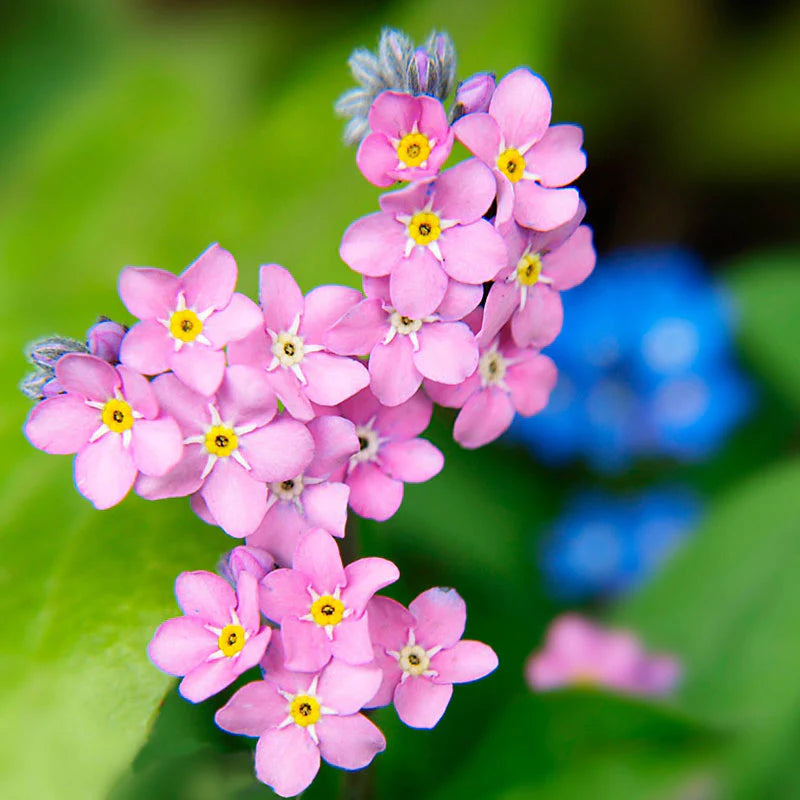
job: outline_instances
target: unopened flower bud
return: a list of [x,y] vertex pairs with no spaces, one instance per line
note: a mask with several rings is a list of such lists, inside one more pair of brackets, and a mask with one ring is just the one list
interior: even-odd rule
[[427,51],[423,48],[418,48],[414,53],[413,58],[419,85],[419,91],[426,92],[428,88],[430,61]]
[[95,355],[112,364],[119,363],[119,353],[122,340],[127,331],[125,326],[112,320],[103,318],[90,328],[87,334],[87,343],[91,354]]
[[222,576],[234,586],[238,585],[240,573],[245,572],[250,573],[259,581],[275,568],[275,562],[267,551],[257,547],[249,546],[237,546],[232,550],[221,560],[218,570]]
[[455,120],[466,114],[481,112],[487,112],[496,86],[496,80],[493,73],[477,73],[459,84],[456,93],[456,100],[453,115]]

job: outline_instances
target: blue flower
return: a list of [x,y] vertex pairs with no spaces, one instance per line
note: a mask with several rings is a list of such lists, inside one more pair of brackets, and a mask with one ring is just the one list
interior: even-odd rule
[[532,418],[516,418],[510,435],[530,445],[544,460],[559,463],[583,456],[598,470],[615,471],[625,468],[634,457],[666,455],[681,459],[700,459],[712,453],[753,405],[753,388],[736,366],[732,345],[733,314],[730,300],[721,287],[713,283],[695,257],[678,249],[624,252],[602,260],[590,280],[564,295],[565,321],[562,333],[547,351],[559,368],[559,381],[547,409]]
[[701,514],[701,504],[694,495],[683,489],[669,487],[652,489],[635,498],[610,496],[595,492],[581,495],[569,502],[569,509],[555,524],[546,536],[541,550],[540,561],[546,584],[551,594],[559,600],[572,601],[617,595],[640,584],[653,574],[695,528]]

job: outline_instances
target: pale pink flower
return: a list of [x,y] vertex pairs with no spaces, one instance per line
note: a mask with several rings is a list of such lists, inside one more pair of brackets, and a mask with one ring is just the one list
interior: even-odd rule
[[[453,438],[465,448],[477,448],[491,442],[508,429],[516,412],[526,417],[536,414],[546,406],[557,379],[557,369],[552,360],[533,347],[518,348],[506,328],[500,334],[480,348],[480,356],[477,370],[459,385],[453,386],[426,380],[425,388],[434,401],[440,405],[461,409],[454,424]],[[467,320],[476,329],[480,324],[480,311],[476,310]]]
[[563,314],[560,292],[572,288],[585,280],[594,268],[596,255],[592,242],[592,230],[587,226],[579,226],[585,212],[585,206],[581,203],[578,214],[566,225],[546,233],[537,232],[512,224],[506,234],[509,256],[509,266],[499,273],[489,292],[486,300],[482,327],[478,335],[478,343],[486,343],[495,338],[505,324],[510,320],[512,338],[519,347],[535,346],[541,349],[552,343],[562,328]]
[[305,470],[289,479],[268,484],[267,511],[260,525],[247,540],[249,545],[255,545],[269,551],[281,566],[290,566],[301,535],[312,528],[322,528],[337,537],[344,537],[350,489],[346,484],[330,477],[333,473],[340,472],[342,467],[358,449],[358,440],[353,423],[341,417],[329,415],[316,418],[307,424],[314,441],[314,458]]
[[542,80],[526,68],[518,68],[504,77],[494,91],[487,113],[468,114],[454,123],[453,129],[457,138],[475,155],[493,170],[497,183],[497,208],[496,223],[500,228],[513,218],[520,225],[542,231],[552,230],[573,218],[578,210],[579,196],[575,188],[562,188],[576,179],[585,170],[586,158],[582,149],[583,135],[581,128],[574,125],[550,125],[552,103],[548,88]]
[[25,426],[25,434],[34,446],[48,453],[61,454],[78,453],[75,462],[75,479],[78,490],[100,510],[118,504],[127,494],[139,474],[153,476],[164,475],[180,460],[183,448],[181,432],[175,420],[161,413],[158,400],[147,380],[126,366],[115,368],[98,356],[72,353],[59,358],[55,368],[56,380],[65,393],[43,400],[32,409]]
[[272,264],[260,268],[260,300],[263,313],[263,325],[244,339],[229,346],[228,357],[231,364],[245,364],[266,369],[269,383],[292,417],[307,421],[316,415],[315,405],[328,407],[336,405],[368,384],[369,378],[365,366],[356,360],[329,353],[323,343],[323,335],[333,323],[362,298],[357,290],[342,286],[320,286],[303,296],[296,282],[285,268]]
[[495,182],[489,169],[476,159],[469,159],[445,171],[435,181],[410,186],[380,197],[381,211],[356,220],[345,230],[340,249],[340,256],[351,268],[366,276],[379,277],[390,276],[390,303],[402,315],[417,318],[433,314],[440,306],[451,282],[479,286],[492,279],[507,264],[507,251],[502,237],[482,216],[489,208],[495,196]]
[[435,176],[451,152],[454,137],[448,123],[446,112],[438,99],[425,95],[415,96],[386,90],[376,98],[369,111],[369,124],[372,132],[360,143],[356,158],[357,165],[366,179],[378,187],[387,187],[396,181],[419,181]]
[[262,371],[241,365],[226,368],[218,393],[212,398],[205,397],[191,390],[171,374],[160,376],[152,384],[162,406],[179,422],[184,438],[184,455],[180,462],[163,477],[140,479],[136,488],[139,494],[149,499],[184,496],[199,492],[216,523],[230,536],[243,537],[250,535],[262,520],[267,508],[267,493],[265,483],[288,479],[302,471],[310,462],[313,455],[313,440],[305,425],[290,418],[276,417],[276,400]]
[[309,672],[319,671],[333,656],[353,665],[370,663],[373,657],[366,612],[366,604],[376,591],[397,580],[400,571],[388,560],[374,557],[357,560],[344,568],[335,540],[323,529],[312,529],[301,537],[293,558],[293,569],[277,569],[262,579],[260,596],[261,609],[265,617],[281,625],[281,638],[286,655],[285,662],[287,669]]
[[423,592],[406,608],[392,599],[380,596],[375,597],[369,602],[370,631],[375,648],[375,660],[384,673],[381,685],[367,707],[379,707],[393,702],[399,716],[404,723],[414,728],[433,728],[441,718],[452,696],[453,684],[475,681],[492,672],[498,665],[497,654],[488,646],[478,641],[462,640],[466,622],[466,604],[455,590],[436,587]]
[[171,370],[185,384],[203,395],[212,395],[220,385],[225,365],[224,347],[230,342],[242,338],[260,325],[260,314],[256,305],[248,298],[234,291],[237,275],[236,263],[229,252],[214,244],[179,276],[159,269],[128,267],[123,270],[119,283],[120,296],[127,309],[142,321],[132,327],[123,341],[120,354],[121,361],[145,375],[155,375]]
[[169,619],[158,627],[148,648],[149,657],[157,667],[170,674],[183,677],[179,687],[181,695],[192,702],[199,702],[221,691],[245,671],[255,666],[263,656],[272,634],[271,628],[262,625],[258,605],[258,582],[250,573],[241,573],[235,592],[223,578],[205,571],[182,572],[175,581],[175,592],[184,616]]
[[388,279],[364,279],[366,298],[349,310],[325,335],[325,343],[334,352],[356,355],[369,355],[370,388],[383,405],[396,406],[411,398],[418,390],[424,377],[445,384],[461,384],[475,369],[478,362],[478,350],[474,333],[465,323],[450,321],[438,315],[413,318],[402,315],[387,303]]
[[430,421],[433,403],[421,390],[401,405],[391,407],[383,406],[368,387],[342,404],[339,412],[354,423],[360,449],[349,458],[344,480],[350,491],[349,504],[360,516],[383,521],[391,517],[398,509],[402,500],[405,482],[415,483],[427,481],[439,473],[444,465],[444,458],[440,450],[426,440],[417,437],[426,429]]
[[568,686],[596,685],[631,694],[652,695],[666,694],[675,688],[680,676],[680,664],[674,657],[665,655],[652,655],[646,652],[638,638],[633,633],[622,630],[607,630],[575,614],[563,614],[552,623],[547,633],[544,647],[530,656],[525,670],[528,683],[535,691],[545,691]]
[[283,651],[276,636],[262,663],[265,679],[249,683],[239,689],[215,717],[216,724],[226,732],[258,738],[255,755],[256,774],[259,780],[272,788],[280,797],[292,797],[302,792],[311,784],[319,769],[321,758],[333,766],[348,770],[363,769],[385,748],[385,740],[380,730],[363,714],[358,713],[374,694],[381,680],[380,670],[373,666],[352,666],[334,659],[323,669],[312,674],[288,671],[283,664]]

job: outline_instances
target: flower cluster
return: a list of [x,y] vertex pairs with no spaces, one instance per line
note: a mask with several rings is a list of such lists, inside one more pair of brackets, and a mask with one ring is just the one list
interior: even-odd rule
[[[347,94],[338,108],[354,117],[346,136],[360,142],[355,160],[366,179],[382,188],[406,180],[409,184],[380,198],[380,210],[351,223],[341,240],[340,257],[363,278],[363,292],[344,286],[321,285],[304,295],[289,272],[277,263],[260,266],[258,305],[235,290],[239,270],[231,254],[215,243],[180,275],[153,268],[125,267],[118,292],[135,323],[91,334],[87,347],[59,339],[36,345],[31,355],[39,369],[28,392],[38,400],[24,428],[31,444],[49,453],[75,454],[76,488],[100,509],[118,504],[131,490],[149,500],[187,496],[197,516],[243,542],[223,560],[219,573],[183,572],[174,587],[183,615],[160,625],[148,651],[159,668],[181,678],[180,693],[194,703],[213,696],[256,665],[263,677],[242,687],[216,715],[218,726],[232,733],[258,737],[256,774],[284,797],[308,787],[322,760],[347,770],[364,768],[386,745],[382,734],[361,711],[393,703],[404,723],[421,729],[435,726],[449,704],[453,684],[479,679],[497,667],[497,655],[483,643],[463,640],[467,608],[455,589],[423,591],[408,607],[374,593],[398,579],[396,565],[376,556],[343,565],[336,540],[347,535],[348,506],[361,516],[386,521],[401,505],[405,483],[426,482],[443,469],[443,453],[422,437],[435,403],[459,409],[453,436],[463,447],[476,448],[501,436],[517,412],[528,417],[544,409],[556,380],[556,365],[539,351],[558,335],[562,322],[560,293],[583,281],[595,266],[590,229],[582,224],[585,209],[571,184],[586,167],[580,128],[550,124],[551,100],[544,82],[527,69],[516,69],[499,82],[483,72],[461,83],[449,113],[443,105],[455,82],[455,56],[449,38],[438,34],[416,50],[401,33],[386,31],[377,56],[357,50],[350,63],[364,89]],[[457,139],[475,156],[443,170]]]

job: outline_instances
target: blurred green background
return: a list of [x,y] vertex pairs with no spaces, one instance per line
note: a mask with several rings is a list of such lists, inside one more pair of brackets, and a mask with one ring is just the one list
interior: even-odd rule
[[[635,487],[656,476],[693,483],[711,508],[700,533],[645,590],[600,611],[605,619],[634,627],[652,647],[675,652],[685,660],[687,679],[674,700],[656,704],[583,691],[534,696],[524,686],[521,666],[556,611],[539,584],[533,554],[536,537],[558,513],[569,490],[591,480],[581,469],[545,470],[522,451],[497,445],[465,453],[450,443],[450,416],[437,417],[430,436],[448,455],[444,473],[428,484],[409,488],[398,517],[383,525],[363,524],[364,552],[396,559],[404,578],[392,593],[406,603],[428,585],[456,585],[471,609],[467,635],[492,643],[502,662],[495,676],[457,691],[446,717],[432,733],[404,729],[390,708],[376,716],[389,741],[375,768],[380,798],[653,798],[659,800],[800,796],[800,467],[798,425],[800,402],[800,252],[798,242],[800,151],[800,8],[790,2],[526,0],[490,3],[456,0],[359,3],[37,1],[6,7],[0,35],[0,265],[6,299],[1,319],[0,603],[6,632],[0,640],[0,795],[4,798],[252,798],[272,796],[251,777],[251,741],[220,735],[211,722],[217,700],[193,707],[179,701],[172,682],[149,665],[144,648],[158,622],[176,613],[171,584],[181,569],[211,568],[231,540],[195,519],[184,500],[148,504],[133,496],[109,512],[97,512],[72,489],[70,458],[51,458],[28,446],[20,432],[29,404],[15,390],[26,369],[21,350],[30,339],[57,332],[79,338],[100,313],[130,322],[115,293],[116,276],[124,265],[153,265],[179,272],[213,240],[232,250],[240,266],[240,288],[255,296],[258,264],[272,260],[291,268],[304,290],[323,282],[359,283],[337,257],[340,235],[351,220],[375,208],[377,192],[358,173],[331,104],[351,83],[345,60],[356,45],[374,46],[382,25],[400,26],[419,41],[433,28],[449,31],[459,50],[459,76],[527,64],[546,78],[554,95],[554,119],[583,124],[590,167],[580,182],[600,253],[622,244],[666,242],[690,245],[734,289],[741,311],[740,352],[760,386],[760,409],[713,460],[691,466],[655,462],[607,483],[614,489]],[[324,766],[305,798],[334,798],[342,774]]]

